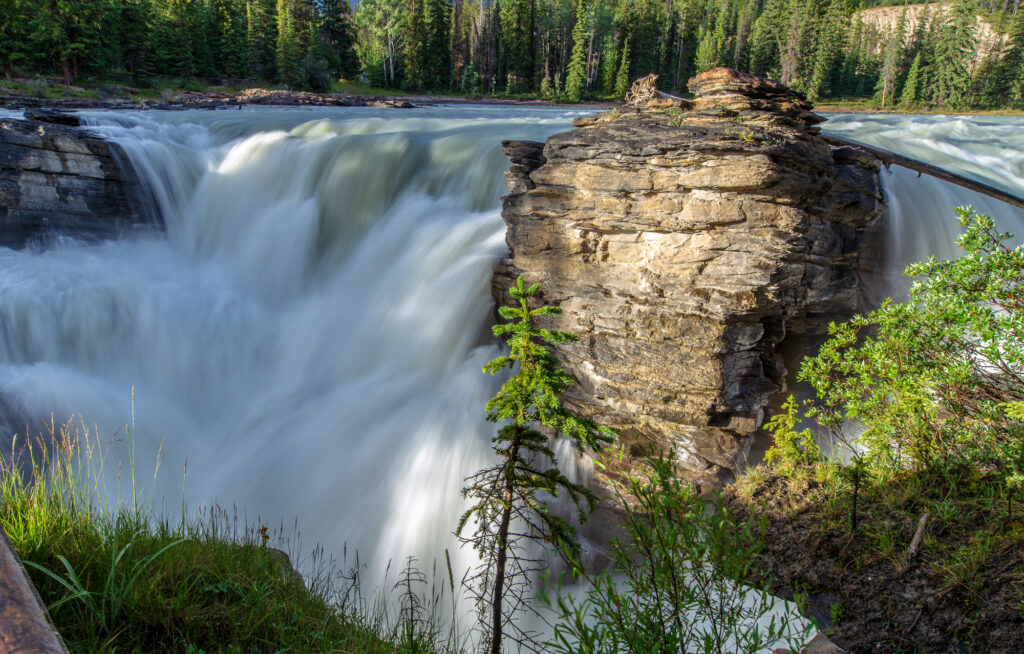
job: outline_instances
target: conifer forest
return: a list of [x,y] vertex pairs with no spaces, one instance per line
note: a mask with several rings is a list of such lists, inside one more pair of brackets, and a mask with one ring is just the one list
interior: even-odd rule
[[361,79],[376,88],[435,93],[528,95],[573,101],[589,98],[621,98],[634,79],[655,72],[664,91],[682,91],[691,75],[721,65],[775,78],[812,98],[870,98],[878,108],[1024,108],[1024,15],[1019,0],[963,0],[926,4],[901,4],[886,0],[361,0],[350,5],[348,0],[2,0],[0,7],[0,56],[6,80],[15,75],[53,75],[70,84],[80,76],[129,76],[132,84],[144,86],[159,77],[235,79],[324,91],[337,79]]

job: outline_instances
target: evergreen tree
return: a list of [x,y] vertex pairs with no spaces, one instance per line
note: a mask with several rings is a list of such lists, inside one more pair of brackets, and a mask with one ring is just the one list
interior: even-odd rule
[[919,103],[919,91],[920,83],[919,79],[921,62],[921,52],[919,51],[915,56],[909,70],[903,85],[902,93],[900,99],[900,106],[905,109],[912,109],[917,107]]
[[630,89],[632,79],[630,75],[630,40],[628,37],[622,47],[618,69],[615,79],[615,94],[617,98],[625,98]]
[[24,12],[25,6],[22,0],[4,0],[0,5],[0,64],[2,64],[4,77],[10,82],[13,75],[13,63],[23,59],[28,48],[25,31],[26,17]]
[[1007,104],[1020,108],[1024,106],[1024,9],[1017,11],[1009,28],[1006,43],[998,62],[992,69],[992,75],[986,86],[986,104],[995,107]]
[[500,64],[505,74],[504,81],[507,92],[518,93],[526,92],[533,88],[534,68],[534,33],[535,5],[534,0],[502,0],[497,6],[499,22],[499,31],[498,36]]
[[294,0],[277,0],[277,28],[276,51],[277,73],[278,79],[287,85],[294,87],[299,79],[299,64],[301,56],[294,16]]
[[896,93],[896,87],[902,71],[904,52],[904,42],[906,38],[906,22],[907,10],[905,6],[894,33],[889,36],[886,45],[882,67],[876,89],[876,99],[883,108],[894,102]]
[[425,88],[426,82],[425,78],[427,65],[427,28],[425,0],[411,0],[406,18],[407,22],[405,39],[404,58],[405,71],[404,86],[409,89],[418,90]]
[[137,75],[146,73],[150,63],[151,51],[149,37],[150,33],[148,27],[152,20],[152,6],[149,0],[123,0],[121,7],[121,35],[123,46],[121,53],[121,65],[131,74],[133,83],[137,83]]
[[975,33],[976,25],[976,10],[973,0],[955,0],[939,30],[934,46],[934,57],[928,80],[929,98],[939,106],[957,108],[964,106],[971,79],[970,67],[975,55],[976,41]]
[[276,77],[276,52],[277,34],[276,3],[272,0],[246,0],[248,66],[249,76],[268,80]]
[[335,77],[339,76],[348,79],[353,79],[358,75],[359,69],[358,56],[355,49],[355,41],[354,24],[347,0],[323,0],[323,12],[319,32],[324,54],[329,68]]
[[566,96],[570,102],[580,102],[587,86],[587,72],[586,68],[587,60],[587,31],[585,26],[586,14],[584,8],[583,0],[577,0],[576,5],[572,53],[568,69],[565,86]]
[[450,88],[451,80],[451,34],[452,30],[451,19],[451,7],[448,0],[427,0],[426,14],[426,40],[423,60],[425,69],[424,74],[424,80],[427,88],[434,90],[443,91]]
[[834,0],[830,4],[825,16],[820,22],[817,32],[817,41],[813,55],[811,73],[806,89],[809,98],[813,101],[830,92],[837,62],[839,62],[845,40],[845,35],[850,22],[843,16],[840,3]]
[[[614,432],[571,414],[558,399],[573,381],[550,352],[548,345],[577,340],[572,333],[538,328],[534,321],[541,316],[558,316],[561,310],[553,306],[529,307],[529,299],[539,291],[539,285],[526,287],[521,277],[509,291],[518,307],[501,306],[498,313],[508,322],[493,327],[494,336],[508,336],[509,353],[489,361],[483,370],[493,375],[509,367],[516,371],[486,406],[488,421],[506,423],[492,440],[500,462],[469,477],[463,494],[474,502],[460,520],[456,533],[481,554],[484,562],[476,578],[477,599],[483,615],[490,615],[484,626],[490,654],[499,654],[506,629],[517,629],[512,617],[527,608],[529,575],[537,570],[537,560],[524,550],[526,539],[549,544],[555,549],[579,554],[573,525],[551,511],[544,498],[564,495],[575,506],[580,522],[591,513],[597,498],[592,491],[568,479],[558,468],[558,462],[547,437],[537,428],[551,429],[568,439],[579,452],[594,451],[613,441]],[[471,522],[476,526],[472,537],[461,536]]]

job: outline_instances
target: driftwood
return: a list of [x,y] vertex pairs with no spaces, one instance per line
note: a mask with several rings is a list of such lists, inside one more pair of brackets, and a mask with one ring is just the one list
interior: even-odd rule
[[909,557],[914,557],[917,553],[923,540],[927,523],[930,516],[926,511],[920,519],[908,550]]
[[49,619],[46,609],[26,573],[18,557],[2,529],[0,529],[0,654],[67,654],[65,647]]
[[660,106],[664,107],[689,105],[689,102],[682,98],[660,91],[655,84],[659,76],[655,74],[650,74],[635,81],[625,97],[626,106],[637,108],[651,106]]
[[988,196],[1024,210],[1024,198],[1018,197],[1003,190],[965,176],[950,172],[931,164],[885,150],[832,134],[821,134],[822,138],[831,145],[852,147],[869,153],[888,165],[895,164],[951,183]]

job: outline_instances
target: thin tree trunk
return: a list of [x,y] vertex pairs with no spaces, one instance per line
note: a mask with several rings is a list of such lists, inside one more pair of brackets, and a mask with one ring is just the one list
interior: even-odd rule
[[70,63],[67,57],[63,57],[62,62],[64,82],[65,86],[70,86],[72,82],[72,75]]
[[[490,654],[500,654],[502,641],[502,607],[507,557],[507,547],[512,508],[513,484],[510,478],[510,472],[505,472],[505,505],[502,512],[502,517],[498,532],[498,544],[496,560],[494,589],[492,595],[492,628],[490,650]],[[510,446],[508,459],[514,463],[518,459],[519,441],[519,434],[517,428],[517,437]]]

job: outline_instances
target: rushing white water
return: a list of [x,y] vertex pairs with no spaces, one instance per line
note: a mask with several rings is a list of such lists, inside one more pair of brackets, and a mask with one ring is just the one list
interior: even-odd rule
[[[1024,197],[1024,119],[1017,117],[886,115],[849,114],[833,116],[823,125],[824,130],[927,162],[999,188],[1019,197]],[[874,298],[879,299],[887,295],[902,296],[910,282],[900,276],[907,264],[934,256],[953,259],[961,253],[954,242],[960,230],[953,209],[957,206],[972,206],[974,210],[992,217],[1002,229],[1014,233],[1017,243],[1024,239],[1024,211],[979,193],[897,166],[882,169],[882,181],[889,207],[884,224],[884,259],[876,268],[879,275],[872,278]]]
[[[165,470],[149,493],[163,506],[235,505],[251,524],[298,523],[306,542],[319,542],[330,552],[358,549],[367,569],[379,571],[414,554],[427,569],[450,549],[458,570],[470,564],[470,553],[455,549],[451,533],[462,507],[462,479],[489,461],[492,426],[483,419],[483,406],[496,387],[479,369],[498,350],[486,333],[491,311],[489,280],[494,261],[506,251],[499,199],[504,190],[501,138],[542,139],[566,128],[578,110],[466,106],[411,110],[265,108],[210,112],[84,113],[90,126],[121,144],[149,184],[166,222],[166,231],[145,231],[122,240],[95,244],[63,239],[48,249],[0,250],[0,422],[13,427],[54,414],[58,421],[79,413],[105,436],[127,421],[133,388],[135,457],[144,472],[163,442]],[[1024,195],[1024,139],[1021,119],[835,116],[826,129],[950,167]],[[1024,213],[942,182],[894,168],[883,175],[889,202],[889,272],[932,253],[952,257],[953,204],[971,203],[1013,231],[1024,233]],[[184,489],[178,473],[188,464]],[[124,455],[122,441],[111,456]]]
[[[107,435],[128,420],[131,388],[135,398],[135,457],[144,473],[163,440],[166,457],[154,497],[174,508],[181,500],[181,471],[188,462],[184,498],[190,506],[236,505],[252,524],[297,521],[306,542],[319,542],[330,552],[357,549],[370,571],[415,554],[425,568],[442,561],[462,505],[463,477],[487,463],[491,430],[482,409],[496,386],[480,369],[498,350],[485,334],[490,319],[489,276],[495,260],[506,249],[499,209],[507,161],[500,152],[501,138],[543,138],[567,127],[575,111],[475,107],[408,111],[268,109],[211,112],[84,114],[91,125],[123,146],[151,184],[168,229],[98,246],[68,241],[47,251],[0,251],[0,395],[13,410],[8,423],[27,417],[82,415]],[[458,567],[470,553],[451,551]]]

